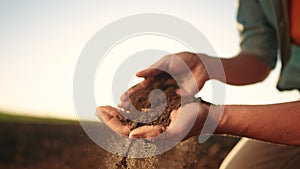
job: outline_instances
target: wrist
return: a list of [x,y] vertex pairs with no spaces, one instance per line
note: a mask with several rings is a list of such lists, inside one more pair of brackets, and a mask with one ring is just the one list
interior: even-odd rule
[[213,120],[213,124],[215,124],[215,127],[214,134],[227,134],[224,129],[225,129],[226,124],[228,120],[228,115],[225,110],[226,108],[226,106],[224,105],[212,105],[210,108],[209,113],[211,113],[210,117],[211,116]]
[[218,80],[224,82],[226,82],[226,78],[225,73],[223,66],[222,59],[217,57],[207,56],[209,55],[203,55],[203,57],[201,59],[204,66],[206,70],[207,78],[207,80]]
[[247,132],[249,125],[250,119],[248,119],[246,115],[248,111],[247,106],[233,105],[224,105],[222,115],[220,119],[217,127],[215,131],[215,134],[226,134],[238,136],[245,136],[246,131]]
[[204,122],[202,127],[202,133],[209,134],[223,134],[223,127],[225,124],[227,118],[224,114],[224,105],[215,105],[204,101],[202,99],[200,104],[202,112],[205,112],[205,118],[203,122]]
[[211,57],[205,54],[194,54],[197,55],[198,58],[200,58],[200,64],[197,64],[197,68],[199,73],[199,77],[203,77],[202,78],[203,81],[207,81],[210,80],[210,76],[208,72],[207,68],[211,61]]

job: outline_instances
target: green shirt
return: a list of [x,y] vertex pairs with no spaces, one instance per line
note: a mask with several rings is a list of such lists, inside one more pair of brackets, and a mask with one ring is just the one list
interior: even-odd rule
[[289,90],[296,89],[300,90],[300,47],[293,44],[291,44],[289,22],[288,3],[287,5],[288,0],[240,0],[239,3],[238,15],[237,17],[241,40],[240,41],[241,51],[245,53],[249,53],[258,57],[266,63],[272,68],[275,67],[277,60],[277,55],[280,58],[282,65],[280,77],[277,86],[278,90]]

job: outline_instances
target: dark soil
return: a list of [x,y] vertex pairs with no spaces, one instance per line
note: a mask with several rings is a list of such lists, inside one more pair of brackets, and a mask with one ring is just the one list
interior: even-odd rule
[[[132,130],[138,127],[145,125],[161,125],[166,128],[170,122],[169,118],[172,111],[176,110],[180,107],[182,102],[182,104],[186,104],[194,102],[199,102],[203,101],[199,98],[191,97],[186,97],[182,98],[182,101],[180,96],[176,94],[176,89],[180,89],[177,84],[163,84],[168,80],[174,80],[170,75],[164,72],[154,78],[148,86],[144,89],[140,90],[136,93],[130,96],[130,101],[134,107],[129,108],[130,113],[126,113],[125,111],[120,110],[120,113],[125,116],[119,118],[124,123],[122,124],[130,125]],[[164,92],[156,92],[149,97],[150,93],[156,89]],[[145,122],[137,122],[135,121],[147,121]],[[149,103],[151,99],[152,103]]]
[[[123,124],[130,125],[130,129],[132,130],[141,126],[146,125],[160,125],[166,128],[170,123],[170,115],[173,110],[177,110],[180,106],[184,106],[186,104],[194,102],[201,102],[205,104],[209,104],[209,103],[202,101],[201,98],[190,97],[186,97],[182,98],[176,94],[176,89],[179,88],[177,84],[165,84],[166,81],[170,80],[174,80],[170,75],[165,72],[163,72],[150,81],[152,82],[144,89],[140,90],[136,93],[130,96],[130,101],[134,107],[130,107],[129,110],[122,110],[118,111],[124,116],[119,117]],[[174,166],[174,168],[190,168],[198,162],[199,158],[199,152],[203,151],[198,145],[197,138],[192,138],[188,140],[179,144],[175,150],[170,150],[177,152],[173,159],[170,159],[170,161],[180,160],[182,163],[178,165]],[[160,156],[154,156],[147,158],[142,159],[138,159],[122,157],[115,155],[111,155],[106,158],[106,166],[111,169],[116,168],[133,168],[156,168],[159,166]],[[155,88],[160,90],[163,92],[157,92],[150,94]],[[130,143],[127,151],[130,151]],[[218,149],[221,147],[215,147],[214,149]]]
[[[88,169],[105,169],[109,168],[105,164],[105,158],[113,155],[97,145],[87,136],[78,122],[66,124],[53,123],[46,123],[46,120],[42,123],[20,122],[6,122],[0,121],[0,169]],[[169,151],[163,154],[155,161],[146,163],[150,166],[156,165],[158,169],[178,169],[182,168],[189,169],[217,169],[220,164],[226,155],[239,139],[229,137],[213,136],[209,140],[202,144],[197,143],[195,138],[189,139],[173,148]],[[136,163],[146,162],[144,158],[139,161],[135,159]],[[103,130],[106,128],[103,124]]]

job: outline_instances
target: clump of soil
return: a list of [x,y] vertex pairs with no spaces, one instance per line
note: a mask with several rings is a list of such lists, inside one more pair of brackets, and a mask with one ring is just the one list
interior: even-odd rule
[[[176,84],[165,84],[166,81],[170,80],[174,80],[168,73],[164,72],[155,77],[151,82],[147,88],[140,90],[129,97],[133,107],[129,108],[129,114],[124,111],[120,110],[120,113],[125,116],[119,118],[123,124],[130,125],[132,130],[138,127],[145,125],[161,125],[166,128],[170,122],[169,118],[172,111],[178,109],[183,103],[183,105],[194,102],[198,102],[202,101],[202,99],[189,96],[182,98],[176,93],[176,89],[179,89],[179,86]],[[155,92],[151,96],[151,92],[157,89],[164,92]],[[152,103],[149,103],[151,99]],[[142,112],[142,117],[140,112]],[[145,121],[147,122],[140,122]]]
[[[171,112],[186,104],[196,102],[203,102],[200,98],[190,97],[182,97],[177,94],[176,91],[180,87],[176,84],[165,84],[166,81],[174,80],[168,73],[164,72],[155,77],[147,87],[147,88],[140,90],[129,97],[130,100],[133,106],[127,110],[120,109],[119,111],[124,116],[120,116],[119,119],[124,125],[129,125],[131,130],[139,127],[145,125],[160,125],[166,128],[170,123],[170,116]],[[156,168],[158,165],[158,156],[153,156],[148,158],[140,159],[121,157],[116,155],[112,155],[106,158],[106,163],[108,168]],[[196,152],[193,148],[198,141],[195,139],[190,141],[186,141],[182,146],[192,146],[189,151],[179,152],[182,157],[193,152],[194,156],[198,154]],[[196,161],[191,160],[190,164],[192,164]],[[131,145],[130,143],[127,151],[129,151]],[[189,164],[185,164],[185,168],[189,166]],[[154,89],[158,89],[163,92],[161,92]]]

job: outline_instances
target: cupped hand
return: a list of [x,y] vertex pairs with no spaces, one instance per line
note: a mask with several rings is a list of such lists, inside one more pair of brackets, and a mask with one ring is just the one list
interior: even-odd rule
[[120,120],[121,115],[116,108],[109,106],[101,106],[97,108],[96,113],[97,117],[101,119],[108,127],[118,134],[125,137],[129,137],[131,139],[135,139],[139,138],[144,139],[151,141],[163,140],[180,141],[187,139],[193,136],[199,135],[203,126],[209,111],[209,105],[201,103],[189,103],[182,107],[177,110],[173,110],[170,116],[170,120],[171,120],[170,124],[166,128],[161,125],[145,125],[137,128],[131,131],[129,125],[124,125]]
[[170,116],[171,121],[168,127],[164,128],[162,125],[142,126],[135,129],[129,133],[129,138],[133,139],[142,138],[150,141],[165,140],[175,141],[179,142],[187,139],[193,136],[199,135],[203,126],[209,111],[209,105],[201,103],[190,103],[180,108],[177,110],[173,110]]
[[120,99],[121,101],[119,107],[129,108],[130,104],[129,97],[133,94],[147,87],[151,82],[153,78],[162,72],[162,70],[170,74],[175,79],[166,81],[165,84],[177,84],[181,87],[175,92],[179,95],[187,96],[186,95],[192,96],[196,94],[204,85],[207,80],[209,80],[209,77],[202,60],[208,58],[208,56],[204,54],[196,54],[188,52],[183,52],[172,55],[165,56],[157,62],[148,68],[137,73],[136,76],[145,78],[143,79],[145,80],[138,84],[123,94]]

